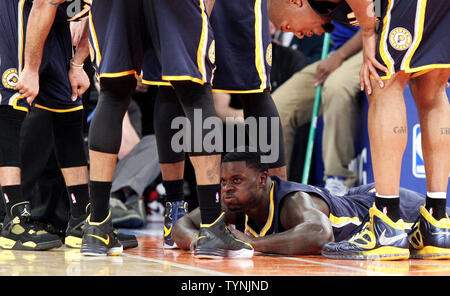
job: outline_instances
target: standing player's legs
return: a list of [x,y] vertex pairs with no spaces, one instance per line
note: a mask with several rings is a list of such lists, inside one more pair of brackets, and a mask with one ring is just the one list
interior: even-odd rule
[[406,108],[403,95],[405,87],[410,75],[400,72],[393,75],[391,79],[385,81],[385,86],[381,88],[372,82],[374,89],[372,93],[368,98],[369,102],[368,121],[368,128],[374,175],[376,190],[376,208],[384,212],[391,220],[396,221],[400,219],[399,208],[399,197],[400,179],[402,159],[407,143],[407,129]]
[[2,187],[2,198],[5,208],[5,218],[0,237],[0,247],[5,249],[26,250],[45,250],[61,246],[61,242],[58,236],[49,234],[34,224],[31,219],[30,203],[22,193],[21,182],[20,140],[20,132],[21,126],[26,114],[22,111],[14,109],[12,106],[0,106],[0,124],[3,130],[0,142],[1,157],[0,166],[0,183]]
[[[109,239],[113,231],[109,207],[110,191],[118,154],[120,148],[122,131],[122,121],[128,108],[131,96],[136,86],[136,80],[133,74],[124,77],[114,78],[102,78],[100,84],[101,89],[93,120],[92,120],[89,132],[89,148],[90,170],[89,176],[90,198],[90,214],[88,221],[91,231],[84,234],[81,252],[86,255],[110,255],[121,253],[121,247],[117,240],[116,245],[110,243]],[[100,236],[104,238],[99,232],[102,225],[105,229],[106,234],[105,244],[96,245],[96,241],[103,241],[95,237]]]
[[[261,151],[268,155],[269,174],[277,176],[285,180],[287,179],[287,174],[283,130],[281,125],[280,116],[278,112],[269,90],[267,89],[260,93],[239,94],[243,107],[244,115],[245,119],[252,117],[256,119],[257,126],[257,139],[253,139],[260,150],[263,149],[269,151]],[[263,137],[261,137],[261,133],[266,133],[265,139],[268,143],[263,143]],[[263,123],[264,130],[259,131],[262,127]]]
[[66,246],[78,248],[81,248],[82,227],[87,217],[88,213],[89,198],[88,177],[87,159],[85,154],[83,137],[82,133],[83,129],[83,110],[63,113],[53,113],[53,129],[55,148],[55,153],[64,178],[69,198],[70,214],[68,225],[65,236],[65,242]]
[[427,210],[433,209],[433,215],[437,220],[445,217],[445,211],[446,203],[445,199],[448,185],[448,181],[450,170],[450,110],[449,103],[445,88],[449,78],[450,73],[450,69],[437,69],[417,77],[410,80],[410,86],[411,92],[415,100],[418,111],[420,122],[422,138],[422,149],[424,158],[427,181],[427,191],[431,194],[429,202],[435,200],[431,197],[436,195],[436,202],[441,204],[434,207],[427,205]]
[[141,69],[144,49],[144,26],[142,1],[132,1],[118,0],[114,1],[98,0],[92,3],[90,17],[90,43],[93,49],[92,55],[100,80],[100,92],[96,110],[89,129],[89,148],[90,170],[89,177],[90,199],[90,215],[87,221],[82,240],[81,253],[85,255],[103,256],[121,253],[122,247],[115,234],[113,229],[109,207],[110,192],[116,163],[121,143],[122,129],[122,122],[129,105],[131,96],[136,87],[136,78]]
[[[153,40],[161,65],[162,79],[171,83],[187,120],[190,124],[189,130],[192,136],[186,141],[190,158],[195,170],[198,196],[202,219],[202,224],[200,230],[200,236],[195,253],[195,257],[247,257],[253,255],[253,247],[236,240],[226,228],[220,202],[220,151],[205,149],[204,141],[208,132],[211,128],[204,128],[205,119],[215,118],[220,122],[216,115],[212,96],[211,83],[214,64],[214,38],[205,8],[203,0],[190,0],[180,2],[162,1],[144,1],[144,5],[152,12],[157,25],[150,24],[150,32],[159,32],[153,35],[158,40]],[[167,137],[163,146],[157,149],[172,149],[170,137]],[[169,124],[162,122],[166,129],[170,128]],[[182,176],[180,172],[176,177]]]
[[380,88],[372,79],[373,93],[368,97],[369,103],[368,125],[376,192],[374,207],[369,209],[370,222],[350,239],[336,243],[326,244],[322,250],[324,256],[335,259],[364,259],[391,260],[408,259],[410,254],[408,240],[404,221],[400,218],[399,199],[401,163],[407,140],[406,111],[403,94],[409,75],[402,72],[393,75],[391,79],[385,81],[384,88]]
[[172,229],[178,219],[185,215],[188,209],[184,199],[184,191],[183,193],[184,184],[185,151],[175,152],[171,146],[171,142],[178,130],[170,126],[175,118],[185,116],[175,92],[171,86],[165,86],[161,85],[156,98],[154,112],[154,125],[160,165],[162,176],[162,181],[166,195],[165,206],[164,235],[164,248],[173,248],[177,247],[171,238]]
[[430,72],[414,78],[410,79],[410,89],[415,100],[418,111],[422,136],[422,149],[424,158],[427,183],[427,192],[425,206],[420,208],[420,218],[409,239],[412,247],[411,253],[413,258],[432,259],[450,259],[450,242],[449,235],[450,223],[446,211],[448,179],[450,171],[450,134],[449,130],[450,124],[450,108],[448,99],[445,89],[450,73],[450,69],[435,69]]

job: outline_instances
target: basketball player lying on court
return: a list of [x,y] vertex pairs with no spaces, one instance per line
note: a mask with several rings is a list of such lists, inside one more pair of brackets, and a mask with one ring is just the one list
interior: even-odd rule
[[[284,181],[275,176],[268,176],[266,167],[260,161],[260,154],[252,152],[230,152],[222,159],[221,170],[222,205],[224,209],[225,221],[229,224],[234,224],[235,228],[229,227],[237,239],[250,243],[258,252],[295,255],[318,254],[327,243],[341,241],[347,239],[368,225],[369,217],[380,219],[385,215],[373,206],[375,199],[374,184],[365,185],[351,189],[345,196],[334,196],[325,189],[294,182]],[[198,241],[202,239],[198,234],[200,223],[200,209],[195,209],[178,221],[174,228],[172,237],[177,246],[183,249],[193,249]],[[405,189],[400,189],[401,205],[400,209],[401,215],[409,229],[418,218],[420,209],[425,202],[424,195]],[[379,224],[382,238],[377,243],[390,245],[400,240],[408,240],[407,235],[393,236],[384,224]],[[368,244],[373,241],[371,236],[357,238],[360,244]],[[410,238],[411,243],[415,243],[414,239]]]

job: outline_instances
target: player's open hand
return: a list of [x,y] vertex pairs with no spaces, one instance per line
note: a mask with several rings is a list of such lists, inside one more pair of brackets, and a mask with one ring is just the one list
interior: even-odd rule
[[377,68],[386,73],[388,73],[388,69],[376,60],[376,52],[377,36],[375,32],[370,34],[363,34],[363,63],[360,73],[361,91],[366,91],[368,95],[372,95],[372,89],[371,78],[373,78],[378,85],[382,88],[385,86],[377,71]]
[[76,101],[78,97],[82,95],[88,88],[89,90],[90,83],[89,78],[85,72],[83,68],[75,67],[71,67],[68,74],[70,83],[72,88],[72,101]]
[[30,106],[38,94],[39,92],[39,74],[38,72],[30,71],[26,68],[24,68],[22,72],[20,74],[18,82],[16,88],[19,92],[23,98],[25,98]]
[[252,244],[253,242],[254,237],[250,235],[248,235],[230,226],[228,228],[235,238],[244,242],[246,242]]

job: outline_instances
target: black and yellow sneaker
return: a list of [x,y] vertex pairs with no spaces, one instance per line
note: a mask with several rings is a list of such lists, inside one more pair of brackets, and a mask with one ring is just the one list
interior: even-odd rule
[[0,247],[4,249],[21,250],[31,250],[35,251],[46,250],[62,246],[62,242],[58,236],[49,233],[40,227],[32,220],[31,213],[28,202],[24,202],[13,206],[11,209],[11,216],[5,218],[0,237]]
[[424,206],[420,206],[420,215],[418,220],[415,224],[408,238],[410,245],[411,258],[418,259],[450,259],[450,220],[448,216],[439,220],[437,220],[428,212]]
[[81,248],[81,247],[83,232],[85,225],[87,217],[87,215],[83,215],[83,216],[76,218],[72,216],[70,216],[65,234],[65,238],[64,242],[67,247],[72,248]]
[[176,248],[178,247],[171,237],[173,228],[178,220],[187,214],[188,208],[187,202],[183,201],[176,201],[174,202],[166,202],[164,220],[164,242],[163,246],[165,249]]
[[374,206],[369,210],[370,220],[362,227],[361,231],[356,234],[348,240],[337,242],[332,242],[325,245],[322,249],[322,255],[328,258],[335,259],[375,260],[394,260],[409,259],[409,253],[407,234],[405,230],[406,225],[402,219],[394,222]]
[[226,227],[224,219],[224,212],[211,224],[201,224],[198,238],[194,252],[194,258],[209,258],[213,259],[228,258],[250,258],[253,256],[254,250],[250,244],[236,239]]
[[81,246],[81,254],[88,256],[103,256],[110,255],[112,256],[121,254],[123,250],[123,246],[119,241],[115,232],[114,231],[111,219],[111,211],[103,222],[90,222],[90,216],[87,218],[83,233],[82,241]]

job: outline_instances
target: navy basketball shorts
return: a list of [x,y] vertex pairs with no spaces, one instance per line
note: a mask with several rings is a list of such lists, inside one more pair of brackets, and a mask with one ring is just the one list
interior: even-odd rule
[[[82,109],[82,103],[80,98],[75,102],[71,99],[72,91],[68,76],[68,72],[70,68],[70,60],[72,56],[72,44],[69,23],[65,21],[55,21],[55,23],[50,31],[45,44],[43,56],[39,72],[39,93],[33,103],[35,107],[41,108],[57,112],[65,112],[78,110]],[[15,89],[21,71],[24,65],[24,56],[27,22],[32,4],[32,0],[13,0],[0,2],[0,33],[2,37],[2,41],[0,44],[0,57],[1,59],[0,70],[2,81],[0,87],[1,105],[10,105],[17,110],[28,111],[29,106],[26,101]]]
[[377,71],[382,79],[389,79],[396,72],[403,71],[406,73],[412,73],[412,78],[437,68],[450,68],[450,35],[448,31],[450,27],[450,1],[446,0],[383,0],[382,5],[382,16],[379,30],[377,51],[376,56],[378,61],[386,66],[390,72],[387,75],[381,71]]
[[270,73],[272,61],[272,48],[266,0],[241,0],[237,1],[225,0],[216,0],[214,8],[211,16],[211,23],[215,36],[216,50],[215,54],[216,60],[216,70],[214,74],[213,87],[213,91],[217,92],[236,93],[255,93],[270,89]]
[[137,78],[142,75],[143,81],[148,84],[167,84],[171,81],[188,80],[202,84],[211,82],[214,69],[214,60],[209,53],[214,52],[214,36],[206,13],[204,0],[188,0],[180,1],[160,0],[146,1],[138,0],[134,1],[120,0],[96,0],[92,3],[90,18],[90,33],[91,55],[100,79],[104,77],[114,78],[129,75],[133,75]]

